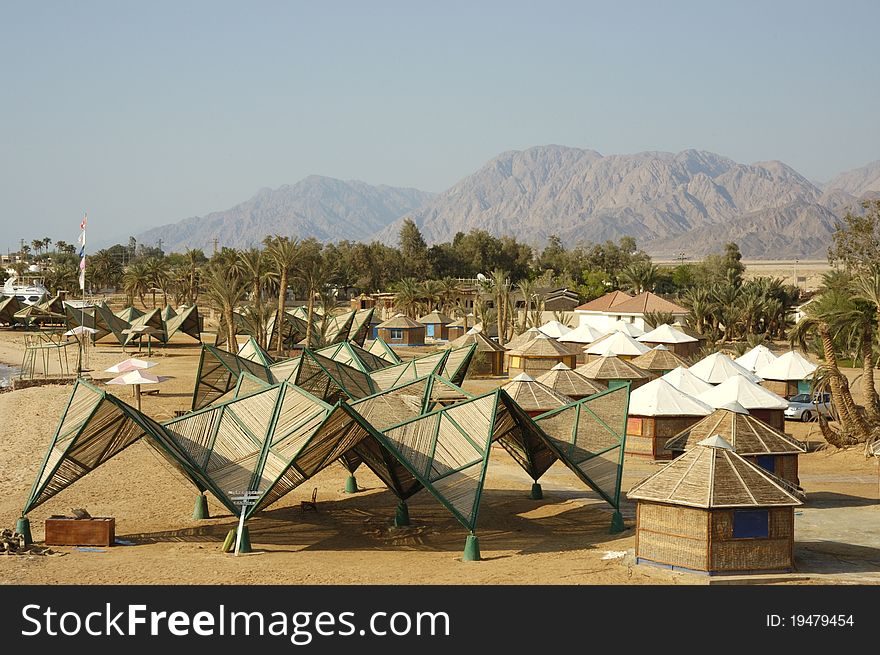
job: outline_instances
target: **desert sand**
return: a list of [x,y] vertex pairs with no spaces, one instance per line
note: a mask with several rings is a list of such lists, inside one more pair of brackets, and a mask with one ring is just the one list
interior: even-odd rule
[[[412,527],[392,528],[396,499],[365,466],[357,471],[360,493],[344,494],[345,469],[335,463],[248,523],[255,553],[236,557],[221,552],[220,544],[237,519],[209,496],[211,519],[198,521],[190,518],[197,491],[145,442],[140,442],[29,514],[35,540],[42,540],[44,518],[82,507],[95,516],[115,516],[117,539],[132,543],[85,553],[72,547],[53,547],[61,556],[0,556],[0,583],[185,584],[231,583],[296,584],[707,584],[709,577],[634,564],[634,504],[625,502],[626,532],[609,535],[611,508],[558,463],[542,478],[545,499],[536,502],[528,497],[531,480],[499,446],[494,449],[478,521],[482,562],[461,562],[466,532],[427,492],[419,493],[409,501]],[[801,458],[801,479],[809,503],[796,511],[796,573],[752,581],[802,583],[880,583],[880,502],[878,498],[878,458],[866,459],[861,450],[834,451],[813,451]],[[0,452],[0,527],[12,527],[27,496],[72,387],[53,385],[0,393],[0,420],[4,444]],[[156,395],[143,396],[143,410],[161,422],[191,404],[199,347],[185,335],[163,349],[154,350],[155,374],[173,376]],[[90,353],[91,375],[98,384],[114,376],[100,371],[128,356],[116,345],[102,341]],[[21,360],[22,334],[0,329],[0,361],[18,365]],[[658,464],[638,459],[626,459],[623,491],[658,469]],[[816,445],[822,440],[814,424],[788,424],[787,431]],[[505,383],[499,379],[466,381],[466,390],[481,391]],[[299,505],[317,487],[318,512],[302,512]],[[132,403],[130,388],[109,386],[105,389]]]

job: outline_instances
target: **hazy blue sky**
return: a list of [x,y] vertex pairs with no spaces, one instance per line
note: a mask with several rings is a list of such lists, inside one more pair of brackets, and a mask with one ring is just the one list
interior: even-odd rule
[[82,211],[89,210],[91,235],[108,238],[228,207],[251,196],[259,187],[277,187],[314,174],[441,191],[503,151],[550,143],[592,148],[606,154],[693,148],[711,150],[743,162],[778,158],[818,181],[880,158],[880,43],[876,37],[880,2],[861,2],[451,2],[258,2],[0,2],[0,191],[3,251],[38,236],[74,241]]

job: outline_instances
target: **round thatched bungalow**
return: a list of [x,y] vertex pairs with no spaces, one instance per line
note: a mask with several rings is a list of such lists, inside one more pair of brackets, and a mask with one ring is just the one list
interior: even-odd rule
[[505,347],[488,338],[481,332],[471,329],[464,335],[448,343],[447,348],[452,349],[473,344],[477,346],[468,370],[468,375],[477,377],[500,376],[504,374]]
[[570,345],[562,343],[543,334],[539,334],[529,342],[522,346],[508,350],[508,367],[510,375],[525,373],[540,375],[553,368],[556,364],[563,363],[572,368],[576,365],[577,352]]
[[729,356],[719,352],[715,352],[689,367],[690,372],[705,381],[711,384],[720,384],[735,375],[739,374],[756,383],[760,381],[759,377],[733,361]]
[[649,347],[639,342],[627,333],[620,331],[616,331],[596,341],[584,350],[586,354],[588,363],[600,357],[612,355],[625,360],[630,360],[651,351]]
[[605,385],[598,381],[588,379],[564,364],[560,363],[538,378],[537,381],[563,395],[575,400],[590,396],[605,390]]
[[651,375],[633,364],[615,356],[604,356],[577,368],[576,372],[591,380],[602,382],[610,389],[623,386],[627,383],[631,383],[631,388],[634,389],[650,381]]
[[573,403],[572,399],[553,390],[522,372],[502,387],[521,408],[531,416],[536,416],[546,412]]
[[420,346],[425,344],[425,326],[401,314],[399,314],[378,325],[377,330],[377,336],[382,339],[391,346]]
[[714,574],[790,571],[794,564],[794,507],[802,505],[802,498],[783,481],[735,453],[729,443],[721,437],[714,436],[704,440],[632,489],[627,495],[629,499],[637,501],[636,520],[636,561],[685,570]]
[[702,401],[715,408],[722,407],[733,402],[737,403],[745,408],[752,415],[767,423],[777,430],[784,431],[785,425],[785,419],[784,412],[788,405],[786,399],[759,385],[752,382],[741,375],[735,375],[723,383],[697,396]]
[[817,366],[805,358],[796,351],[789,351],[759,369],[757,373],[763,379],[761,385],[781,396],[786,397],[802,393],[812,394],[812,378]]
[[417,321],[425,326],[426,332],[426,336],[438,340],[448,340],[448,330],[447,326],[452,323],[452,319],[438,311],[434,311],[417,319]]
[[662,344],[659,344],[644,354],[634,358],[631,360],[633,364],[660,377],[680,367],[686,367],[687,363],[679,356]]
[[[447,330],[447,339],[452,340],[456,339],[462,336],[477,323],[475,316],[473,314],[469,314],[464,318],[451,322],[446,326]],[[464,326],[466,322],[467,327]]]
[[667,324],[664,324],[638,337],[638,341],[652,348],[659,345],[663,345],[678,356],[687,358],[699,350],[699,340]]
[[627,434],[625,452],[631,455],[650,458],[656,460],[673,458],[673,452],[667,449],[666,444],[669,439],[713,412],[711,407],[677,389],[661,378],[652,381],[633,391],[630,396],[626,434]]
[[765,345],[759,344],[734,360],[734,362],[754,373],[760,368],[776,360],[777,356],[770,351]]
[[692,374],[687,367],[680,366],[661,377],[681,391],[691,396],[695,397],[713,387],[714,386]]
[[795,486],[799,486],[798,469],[798,456],[806,451],[806,445],[792,438],[752,415],[738,403],[731,403],[717,409],[705,418],[684,429],[666,442],[665,448],[677,455],[692,448],[698,443],[709,436],[720,435],[731,444],[736,453]]
[[508,349],[516,349],[525,345],[541,334],[544,334],[536,327],[532,327],[508,341],[505,345]]

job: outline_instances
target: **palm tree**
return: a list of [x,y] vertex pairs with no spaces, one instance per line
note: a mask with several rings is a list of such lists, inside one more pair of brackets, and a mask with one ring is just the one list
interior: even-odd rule
[[509,310],[509,299],[511,288],[511,284],[510,279],[506,272],[500,269],[495,269],[490,276],[491,285],[494,295],[499,345],[505,345],[508,326]]
[[266,252],[274,267],[273,274],[278,281],[278,297],[276,321],[278,321],[279,328],[277,332],[276,350],[280,353],[283,349],[283,334],[284,330],[280,329],[283,319],[285,308],[285,302],[288,289],[288,280],[300,254],[299,241],[277,235],[273,237],[268,237],[264,242],[266,246]]
[[519,281],[518,288],[523,301],[523,310],[522,317],[516,323],[516,334],[524,333],[527,328],[533,301],[538,301],[536,290],[537,285],[534,281],[527,279]]
[[218,310],[221,314],[226,331],[226,342],[228,351],[233,353],[237,352],[235,309],[241,302],[246,292],[246,286],[235,268],[215,266],[210,268],[207,283],[206,296],[211,306]]
[[134,261],[125,271],[123,275],[123,287],[132,304],[135,294],[139,299],[143,308],[146,308],[144,294],[149,290],[151,282],[151,275],[149,270],[143,261]]
[[421,305],[422,293],[422,289],[416,279],[411,277],[407,277],[400,280],[394,285],[393,289],[395,293],[394,300],[394,307],[410,318],[415,318]]
[[198,285],[198,266],[200,262],[204,261],[205,257],[203,251],[199,249],[193,249],[187,248],[184,254],[185,260],[188,267],[188,294],[187,296],[188,304],[192,305],[197,302],[199,290]]
[[325,290],[336,269],[335,262],[330,261],[318,253],[299,263],[295,273],[297,279],[301,281],[305,287],[308,295],[307,308],[307,324],[306,343],[311,347],[313,340],[313,326],[314,303],[316,295]]
[[715,311],[715,303],[709,290],[704,287],[693,287],[685,291],[681,298],[681,301],[685,307],[689,309],[692,326],[697,332],[701,334],[705,333]]
[[152,294],[152,302],[154,309],[156,306],[156,289],[160,289],[163,297],[163,306],[167,305],[167,292],[166,288],[170,279],[170,266],[167,260],[163,258],[152,257],[146,260],[145,265],[150,277],[151,290]]
[[271,272],[268,268],[268,259],[260,249],[252,248],[240,253],[238,263],[238,268],[245,283],[251,286],[251,298],[254,303],[258,302],[261,298],[266,283],[271,276]]
[[48,237],[44,237],[42,240],[42,246],[45,253],[48,253],[49,246],[52,242],[52,239]]
[[444,290],[444,286],[439,280],[427,279],[422,284],[422,297],[425,303],[426,314],[434,311],[441,302]]
[[619,275],[619,281],[624,289],[635,294],[639,294],[644,292],[653,290],[659,277],[659,270],[657,266],[649,262],[635,262],[624,268]]
[[834,323],[841,321],[841,306],[845,304],[846,296],[833,289],[826,289],[805,308],[805,315],[790,333],[790,341],[806,352],[808,339],[815,334],[820,338],[824,359],[824,365],[818,375],[826,380],[832,395],[832,401],[840,417],[841,430],[837,432],[822,424],[823,419],[820,415],[823,434],[828,442],[839,447],[865,441],[869,438],[871,430],[859,413],[853,400],[846,377],[840,372],[833,335]]
[[455,310],[456,300],[461,294],[461,287],[458,281],[450,277],[446,277],[439,281],[441,286],[440,297],[441,308],[444,313],[451,313]]
[[33,239],[31,244],[35,252],[35,257],[39,257],[41,253],[43,247],[43,243],[42,239]]

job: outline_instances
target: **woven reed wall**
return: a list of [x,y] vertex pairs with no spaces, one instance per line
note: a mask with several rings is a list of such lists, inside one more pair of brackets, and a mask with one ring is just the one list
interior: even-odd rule
[[503,374],[503,368],[504,352],[500,351],[496,352],[478,351],[474,356],[468,369],[468,377],[493,376],[499,376]]
[[794,511],[792,507],[769,508],[769,538],[734,539],[732,535],[733,527],[733,510],[713,510],[711,518],[711,534],[710,563],[712,571],[752,571],[790,569],[793,565],[793,543],[794,539],[793,516]]
[[752,416],[761,420],[780,431],[784,432],[785,428],[784,409],[750,409],[749,412]]
[[[451,341],[460,337],[465,334],[465,330],[463,326],[447,326],[446,330],[447,338],[450,342]],[[471,324],[468,328],[473,327]]]
[[709,512],[702,509],[639,501],[637,507],[636,557],[650,560],[658,563],[689,568],[697,570],[708,570]]
[[625,452],[630,455],[655,459],[670,460],[674,458],[674,453],[665,448],[666,441],[670,438],[699,421],[702,417],[642,417],[630,416],[627,422],[627,439]]
[[793,381],[762,380],[760,383],[761,386],[775,393],[784,397],[797,394],[798,393],[797,382]]

